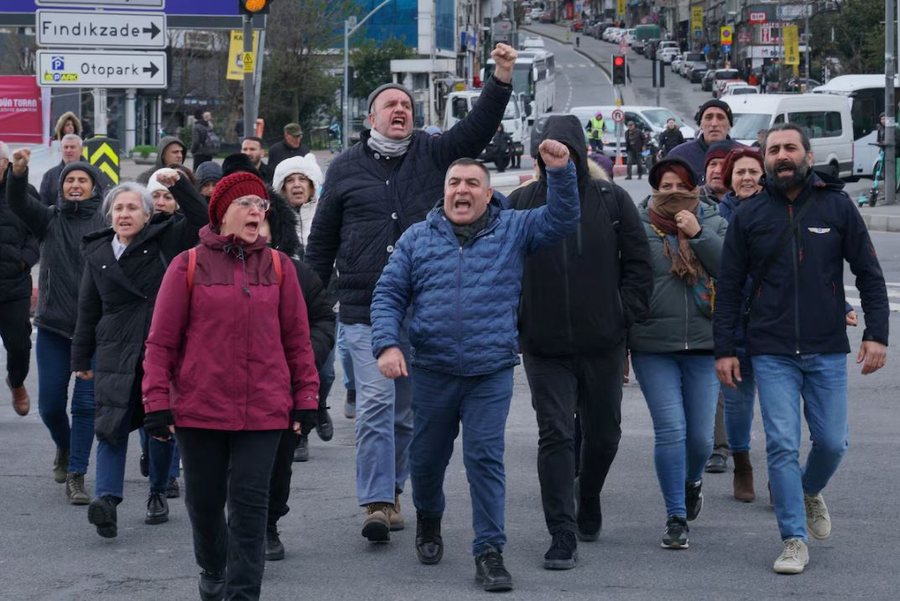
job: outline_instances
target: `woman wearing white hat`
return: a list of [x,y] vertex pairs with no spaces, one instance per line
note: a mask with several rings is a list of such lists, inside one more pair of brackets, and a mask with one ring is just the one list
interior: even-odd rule
[[273,179],[273,188],[287,200],[298,216],[297,232],[301,242],[301,259],[305,250],[311,227],[318,203],[318,192],[324,180],[324,176],[314,157],[311,153],[301,157],[293,157],[283,160],[277,165]]

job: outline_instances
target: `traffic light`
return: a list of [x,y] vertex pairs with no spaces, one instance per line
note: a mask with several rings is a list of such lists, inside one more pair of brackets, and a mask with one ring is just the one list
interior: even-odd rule
[[617,54],[612,56],[612,81],[613,85],[625,85],[626,81],[626,56]]
[[250,15],[264,14],[269,12],[269,7],[273,0],[239,0],[239,11],[241,14]]

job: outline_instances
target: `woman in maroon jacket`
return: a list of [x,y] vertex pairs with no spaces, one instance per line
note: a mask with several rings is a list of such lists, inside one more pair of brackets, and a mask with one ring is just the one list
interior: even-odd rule
[[[305,434],[315,426],[318,385],[305,304],[289,257],[268,248],[259,231],[269,205],[265,184],[252,173],[234,173],[219,181],[209,204],[210,225],[200,230],[200,246],[178,255],[168,268],[158,295],[145,352],[143,389],[146,431],[162,441],[175,432],[185,468],[186,505],[192,524],[196,560],[202,570],[199,585],[201,599],[258,599],[263,572],[269,478],[282,430],[290,426]],[[227,523],[223,510],[227,500],[229,513]]]

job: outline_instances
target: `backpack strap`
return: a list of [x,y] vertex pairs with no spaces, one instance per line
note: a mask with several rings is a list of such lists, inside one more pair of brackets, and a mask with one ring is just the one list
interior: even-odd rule
[[193,289],[193,281],[196,268],[197,258],[196,247],[193,247],[188,250],[188,262],[186,276],[187,287],[189,291]]
[[273,263],[273,267],[276,274],[279,287],[282,285],[283,277],[283,273],[281,260],[281,256],[278,250],[271,248],[270,249]]

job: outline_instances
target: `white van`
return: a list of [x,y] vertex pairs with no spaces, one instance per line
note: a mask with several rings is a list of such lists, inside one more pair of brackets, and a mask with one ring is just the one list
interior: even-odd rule
[[[471,112],[481,93],[481,90],[466,90],[453,92],[447,95],[444,114],[443,131],[447,131]],[[506,107],[502,122],[503,127],[505,132],[510,135],[517,152],[521,153],[524,148],[523,141],[525,130],[525,118],[517,95],[513,93]]]
[[732,138],[749,145],[756,141],[758,130],[769,128],[779,123],[788,122],[805,127],[810,140],[816,169],[840,178],[851,177],[853,164],[853,127],[849,104],[845,98],[820,94],[761,94],[728,96],[721,98],[731,107],[734,117],[734,124],[730,133]]
[[647,132],[655,138],[663,131],[669,118],[674,118],[685,139],[690,140],[696,136],[696,130],[687,124],[670,109],[663,107],[629,105],[618,107],[611,105],[594,105],[590,106],[578,106],[570,108],[569,113],[578,117],[585,128],[592,117],[599,113],[603,114],[604,124],[604,133],[602,137],[604,144],[603,153],[613,158],[617,155],[616,138],[616,125],[612,117],[612,112],[618,108],[623,111],[625,117],[621,133],[624,137],[624,126],[629,121],[634,121],[639,129]]

